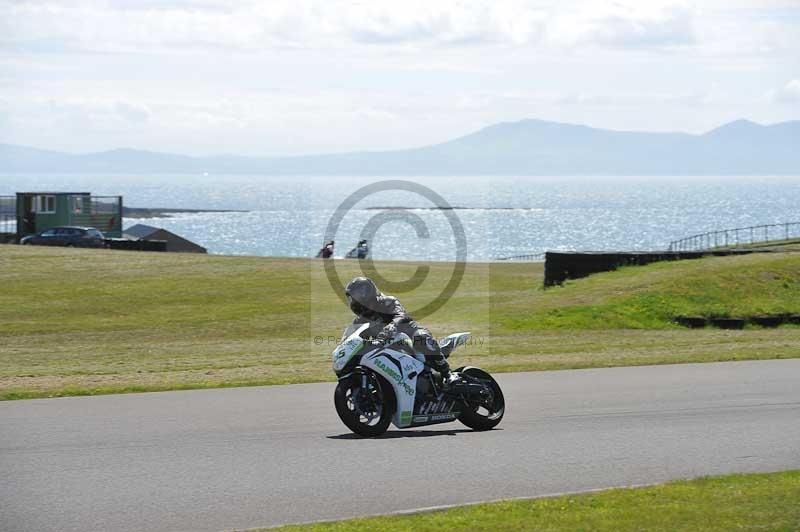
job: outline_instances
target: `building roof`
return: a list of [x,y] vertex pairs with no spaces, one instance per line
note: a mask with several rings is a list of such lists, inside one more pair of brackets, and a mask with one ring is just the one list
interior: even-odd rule
[[61,192],[47,191],[39,191],[37,192],[17,192],[18,195],[77,195],[88,196],[92,194],[89,192],[67,192],[59,191]]
[[136,240],[147,240],[153,237],[157,240],[163,240],[168,242],[167,247],[167,251],[187,251],[191,248],[197,252],[207,253],[207,249],[172,232],[162,228],[154,227],[143,224],[137,224],[123,231],[123,237]]
[[137,238],[145,238],[150,235],[156,232],[161,230],[161,228],[153,227],[148,225],[142,224],[136,224],[124,230],[123,229],[123,233]]

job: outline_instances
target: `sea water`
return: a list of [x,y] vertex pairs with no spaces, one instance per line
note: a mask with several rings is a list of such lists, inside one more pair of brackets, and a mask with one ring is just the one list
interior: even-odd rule
[[[368,195],[344,213],[335,236],[337,256],[342,256],[357,243],[366,228],[377,229],[369,245],[375,259],[416,260],[454,260],[459,254],[458,235],[463,229],[466,259],[476,261],[554,250],[665,250],[670,241],[705,231],[765,224],[800,221],[800,177],[700,177],[414,177],[404,178],[433,191],[454,210],[443,211],[441,201],[409,191],[389,190]],[[90,192],[95,195],[123,195],[126,207],[237,210],[232,212],[177,214],[165,218],[125,219],[125,227],[138,223],[163,227],[220,254],[304,257],[314,256],[323,243],[331,220],[347,197],[367,185],[386,180],[379,177],[290,177],[227,175],[0,175],[0,196],[22,191]]]

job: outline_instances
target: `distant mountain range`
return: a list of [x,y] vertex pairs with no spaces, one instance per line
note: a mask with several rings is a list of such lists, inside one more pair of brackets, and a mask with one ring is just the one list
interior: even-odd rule
[[425,147],[403,150],[286,157],[248,157],[231,155],[200,157],[127,149],[77,155],[0,143],[0,172],[129,173],[187,173],[287,175],[368,175],[375,176],[430,175],[703,175],[800,174],[800,120],[764,126],[745,120],[737,120],[702,134],[614,131],[583,126],[530,119],[493,125],[454,140]]

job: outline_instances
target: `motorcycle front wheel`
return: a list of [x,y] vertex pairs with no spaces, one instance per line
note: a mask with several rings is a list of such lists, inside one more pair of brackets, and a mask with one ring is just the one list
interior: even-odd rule
[[334,402],[337,413],[342,421],[352,432],[365,437],[374,437],[384,433],[390,424],[395,408],[395,400],[392,388],[382,377],[369,371],[362,373],[357,373],[338,382],[334,395]]

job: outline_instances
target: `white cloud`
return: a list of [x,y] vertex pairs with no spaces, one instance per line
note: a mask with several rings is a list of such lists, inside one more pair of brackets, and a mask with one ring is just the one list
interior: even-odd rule
[[694,11],[688,4],[672,2],[604,2],[594,1],[559,9],[549,22],[545,39],[551,43],[572,45],[592,43],[613,46],[666,46],[692,44],[695,40],[693,25]]
[[681,2],[668,0],[641,2],[626,0],[627,4],[583,1],[564,9],[558,1],[546,6],[532,0],[507,0],[499,3],[474,0],[421,0],[356,2],[344,0],[241,2],[154,1],[138,2],[117,0],[110,2],[14,2],[0,4],[0,43],[23,49],[52,50],[130,51],[217,47],[250,50],[289,46],[307,48],[353,45],[445,45],[498,43],[514,45],[530,44],[567,46],[590,44],[614,46],[665,46],[693,42],[692,21],[695,12]]
[[381,1],[364,4],[345,3],[337,15],[327,13],[329,21],[346,37],[355,42],[378,44],[387,43],[429,43],[452,44],[504,43],[519,44],[529,42],[540,33],[546,14],[542,9],[523,1],[494,2],[456,1],[428,2],[423,0],[413,0],[400,3]]
[[781,88],[770,90],[766,95],[768,99],[776,103],[795,104],[800,103],[800,79],[792,79]]
[[[127,146],[190,153],[286,154],[399,148],[442,141],[492,123],[531,117],[622,129],[702,131],[743,115],[764,123],[799,118],[797,60],[800,47],[800,9],[779,3],[794,0],[735,0],[737,7],[729,10],[724,0],[693,2],[677,0],[426,0],[269,0],[188,0],[0,1],[0,141],[80,151]],[[768,1],[778,8],[761,8]]]
[[151,113],[148,107],[144,105],[134,104],[123,102],[117,102],[115,105],[115,109],[118,115],[129,122],[136,124],[141,124],[150,120]]
[[223,11],[230,11],[231,2],[222,0],[108,0],[107,5],[114,8],[119,8],[131,10],[137,10],[160,9],[164,10],[175,9],[200,10]]
[[245,0],[234,2],[211,0],[0,1],[0,46],[17,51],[151,52],[183,54],[193,51],[241,51],[252,52],[290,48],[319,50],[384,48],[389,49],[498,45],[567,49],[597,47],[616,49],[667,49],[687,46],[714,55],[766,55],[796,51],[800,43],[800,33],[797,29],[797,7],[758,0],[741,0],[735,9],[707,0],[492,0],[363,0]]

